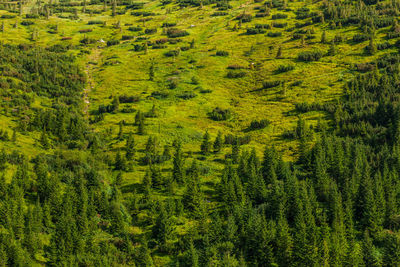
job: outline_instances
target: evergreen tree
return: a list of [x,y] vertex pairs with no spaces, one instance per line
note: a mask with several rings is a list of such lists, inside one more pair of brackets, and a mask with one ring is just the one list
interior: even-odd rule
[[213,146],[215,154],[216,153],[220,152],[221,149],[223,145],[222,137],[222,133],[219,131],[217,136],[215,140]]
[[211,150],[212,144],[210,140],[210,136],[208,132],[207,130],[203,137],[203,141],[201,145],[201,150],[202,154],[207,155],[211,152]]
[[182,149],[182,145],[180,141],[176,140],[174,143],[175,153],[173,157],[173,166],[172,175],[173,181],[177,182],[179,184],[183,184],[185,180],[184,160],[183,155]]
[[130,132],[126,141],[126,147],[125,145],[126,155],[126,159],[128,160],[132,160],[135,154],[135,141],[132,133]]

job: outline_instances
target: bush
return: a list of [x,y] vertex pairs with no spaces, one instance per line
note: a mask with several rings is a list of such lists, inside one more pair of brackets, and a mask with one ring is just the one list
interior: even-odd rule
[[289,16],[286,14],[279,13],[272,15],[272,19],[285,19]]
[[131,31],[136,32],[141,31],[144,29],[141,27],[129,27],[128,30]]
[[218,11],[220,12],[215,12],[212,14],[210,15],[213,16],[224,16],[228,15],[228,12],[224,12]]
[[165,91],[164,92],[160,91],[155,91],[153,92],[152,92],[151,96],[157,99],[163,99],[168,97],[169,95],[169,93]]
[[97,25],[95,24],[99,25],[98,24],[102,25],[104,22],[100,20],[90,20],[92,21],[88,21],[88,25]]
[[282,23],[274,22],[272,25],[273,27],[278,28],[285,28],[287,25],[287,23]]
[[83,29],[79,30],[79,33],[88,33],[94,31],[91,29]]
[[12,19],[16,17],[15,15],[4,14],[0,16],[2,17],[0,18],[5,19]]
[[196,97],[196,94],[194,92],[190,91],[184,91],[184,92],[176,96],[178,97],[186,100],[189,99]]
[[266,89],[276,87],[280,85],[281,83],[281,82],[277,80],[275,81],[264,81],[263,84],[263,89]]
[[173,38],[182,37],[189,35],[189,33],[188,32],[184,30],[180,30],[176,28],[169,28],[167,31],[167,35],[169,38]]
[[290,71],[294,69],[294,66],[292,65],[280,65],[275,72],[278,73],[282,73]]
[[122,103],[134,103],[139,101],[140,99],[140,97],[138,96],[132,96],[123,95],[119,96],[119,102]]
[[216,52],[216,56],[220,56],[225,57],[229,56],[229,52],[220,50]]
[[246,34],[250,35],[261,34],[265,33],[266,31],[265,29],[261,28],[248,28],[246,32]]
[[177,25],[177,23],[164,22],[162,25],[162,27],[166,28],[173,27]]
[[121,42],[118,40],[108,40],[107,42],[107,46],[110,46],[117,45]]
[[163,54],[167,57],[171,57],[178,56],[180,54],[179,50],[170,50],[172,51],[168,51]]
[[309,62],[313,61],[317,61],[322,58],[322,52],[318,50],[313,50],[315,51],[305,51],[298,54],[298,60],[300,61]]
[[33,21],[25,20],[20,23],[20,24],[24,26],[29,26],[35,24]]
[[370,36],[366,34],[357,34],[353,36],[353,42],[358,43],[360,43],[366,41],[370,39]]
[[216,107],[213,111],[209,113],[209,116],[212,120],[217,121],[223,121],[229,119],[231,116],[231,111],[228,109],[222,109],[218,107]]
[[145,34],[153,34],[157,33],[157,29],[155,28],[153,29],[145,29]]
[[235,70],[242,69],[246,69],[246,67],[236,64],[232,64],[234,65],[230,65],[226,68],[228,69]]
[[268,32],[267,35],[269,37],[281,37],[282,36],[282,32]]
[[248,128],[248,130],[254,130],[263,129],[267,127],[272,122],[268,121],[270,120],[264,119],[259,121],[257,120],[253,120]]
[[130,35],[123,35],[121,39],[122,40],[130,40],[134,39],[134,36]]
[[245,76],[246,76],[246,72],[242,71],[238,72],[236,72],[232,70],[230,70],[227,74],[227,78],[241,78]]
[[146,44],[135,44],[134,47],[133,51],[134,50],[136,52],[144,51],[146,46],[144,45]]
[[243,13],[241,14],[236,17],[237,20],[241,20],[243,23],[247,22],[251,22],[252,19],[252,15],[249,14],[245,14]]

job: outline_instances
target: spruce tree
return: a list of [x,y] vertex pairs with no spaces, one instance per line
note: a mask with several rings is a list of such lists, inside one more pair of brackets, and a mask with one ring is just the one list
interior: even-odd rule
[[220,152],[221,149],[223,144],[222,138],[222,134],[221,131],[219,131],[213,145],[214,151],[216,153]]
[[203,155],[208,155],[211,151],[212,144],[210,140],[210,136],[208,132],[209,131],[206,131],[203,137],[203,141],[201,145],[201,151]]
[[125,152],[126,150],[126,159],[128,160],[132,160],[135,154],[135,141],[132,133],[130,132],[126,141]]

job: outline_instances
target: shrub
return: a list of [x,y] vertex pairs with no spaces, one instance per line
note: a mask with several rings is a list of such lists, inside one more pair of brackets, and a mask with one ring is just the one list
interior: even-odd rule
[[134,39],[134,36],[130,35],[123,35],[121,39],[122,40],[130,40]]
[[178,56],[180,54],[179,50],[171,50],[166,52],[163,54],[167,57],[171,57]]
[[248,128],[248,130],[254,130],[263,129],[267,127],[271,122],[269,120],[265,119],[261,120],[253,120]]
[[228,12],[224,12],[220,11],[219,12],[215,12],[212,14],[210,15],[213,16],[224,16],[228,15]]
[[282,36],[282,32],[268,32],[267,35],[269,37],[281,37]]
[[91,29],[82,29],[78,31],[80,32],[78,33],[86,33],[94,31]]
[[155,28],[153,29],[145,29],[145,34],[153,34],[157,33],[157,29]]
[[366,41],[370,39],[370,36],[366,34],[357,34],[353,36],[353,42],[358,43],[360,43]]
[[153,92],[152,92],[151,96],[157,99],[163,99],[168,97],[169,95],[169,93],[165,91],[164,92],[160,91],[155,91]]
[[279,13],[272,15],[272,19],[285,19],[289,16],[286,14]]
[[107,46],[110,46],[117,45],[121,42],[118,40],[108,40],[107,42]]
[[187,31],[178,29],[176,28],[169,28],[167,31],[167,35],[169,38],[173,38],[182,37],[189,35],[189,33]]
[[225,57],[229,56],[229,52],[220,50],[216,52],[216,56],[220,56]]
[[322,52],[318,50],[313,50],[315,51],[305,51],[298,54],[298,60],[301,61],[309,62],[312,61],[318,61],[321,57],[322,59]]
[[246,67],[236,64],[232,64],[234,65],[230,65],[226,68],[228,69],[235,70],[241,69],[245,69]]
[[250,35],[261,34],[265,33],[266,31],[265,29],[261,28],[248,28],[246,32],[246,34]]
[[287,25],[287,23],[283,23],[273,22],[272,26],[276,28],[285,28]]
[[243,23],[247,22],[251,22],[252,19],[252,15],[249,14],[245,14],[243,13],[241,14],[236,17],[237,20],[241,20]]
[[241,78],[245,76],[246,76],[246,72],[242,71],[238,72],[231,70],[227,73],[227,78]]
[[196,97],[196,94],[192,91],[184,91],[184,92],[176,96],[178,97],[186,100],[189,99]]
[[282,73],[290,71],[294,69],[294,66],[292,65],[280,65],[275,72],[278,73]]
[[131,31],[136,32],[141,31],[144,29],[141,27],[129,27],[128,30]]
[[165,21],[162,25],[162,27],[167,28],[176,26],[176,23],[166,22]]
[[134,50],[136,52],[144,51],[146,46],[144,45],[146,44],[135,44],[134,47],[133,51]]
[[25,20],[20,23],[20,24],[24,26],[29,26],[35,24],[33,21]]
[[90,20],[89,22],[88,20],[88,25],[94,25],[98,24],[102,25],[104,22],[100,20]]
[[209,116],[212,120],[217,121],[221,121],[229,119],[231,116],[231,111],[228,109],[222,109],[218,107],[216,107],[213,111],[209,113]]
[[0,18],[5,19],[12,19],[16,17],[15,15],[4,14],[0,16],[2,17]]
[[119,102],[122,103],[132,103],[137,102],[141,99],[140,98],[139,96],[132,96],[123,95],[119,96]]
[[264,81],[263,84],[263,89],[266,89],[276,87],[280,85],[281,83],[280,81],[276,80],[274,81]]

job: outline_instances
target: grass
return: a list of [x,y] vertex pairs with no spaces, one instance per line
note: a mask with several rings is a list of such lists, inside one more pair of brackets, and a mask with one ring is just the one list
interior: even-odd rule
[[[348,41],[359,31],[356,27],[330,29],[328,24],[318,24],[304,27],[314,31],[315,39],[307,40],[304,45],[298,40],[292,40],[292,33],[280,28],[271,28],[267,32],[281,32],[283,36],[269,37],[265,34],[245,35],[246,29],[259,24],[270,24],[274,22],[287,22],[289,28],[305,21],[296,19],[294,10],[306,6],[316,12],[320,3],[289,2],[287,6],[294,11],[273,10],[267,18],[255,18],[234,31],[238,23],[236,16],[243,13],[254,14],[259,3],[239,1],[231,1],[232,8],[226,16],[211,17],[216,10],[213,6],[180,8],[173,3],[163,7],[156,1],[145,1],[144,10],[156,13],[153,19],[144,24],[137,18],[128,14],[111,17],[111,7],[106,13],[91,15],[79,13],[79,20],[63,19],[55,15],[65,16],[69,14],[55,14],[48,19],[31,19],[35,24],[28,26],[19,25],[23,18],[3,19],[6,31],[0,34],[1,43],[17,44],[26,43],[45,47],[57,44],[70,44],[72,49],[68,52],[77,56],[77,62],[88,75],[87,91],[89,102],[89,114],[94,113],[100,105],[109,105],[115,95],[140,96],[140,101],[132,104],[120,104],[120,110],[127,106],[146,113],[155,105],[159,117],[146,119],[146,136],[134,135],[137,149],[136,160],[144,155],[144,148],[149,135],[157,136],[160,142],[157,148],[161,153],[165,143],[170,145],[178,137],[183,140],[187,166],[196,159],[210,167],[209,174],[202,176],[202,187],[210,199],[215,195],[213,184],[217,182],[223,166],[220,162],[232,151],[229,147],[224,147],[220,153],[212,154],[204,159],[199,152],[203,134],[207,129],[213,141],[219,131],[225,134],[251,135],[251,143],[243,146],[242,150],[255,148],[260,157],[266,145],[273,145],[283,154],[286,160],[296,160],[298,141],[281,138],[283,133],[294,128],[299,115],[295,110],[295,104],[332,101],[341,98],[343,84],[355,74],[353,65],[372,61],[384,52],[379,52],[374,56],[367,56],[362,52],[368,41],[358,44],[346,42],[336,44],[336,56],[325,56],[331,44],[319,42],[324,30],[328,41],[340,34]],[[134,45],[145,41],[128,40],[109,47],[98,40],[120,40],[125,35],[132,35],[136,38],[145,36],[152,42],[166,37],[161,27],[164,22],[177,23],[176,27],[191,33],[176,44],[167,44],[166,48],[135,52]],[[119,122],[125,120],[124,133],[137,132],[137,126],[133,125],[135,113],[106,114],[104,120],[91,125],[95,132],[111,131],[113,138],[117,136]],[[0,142],[0,149],[20,151],[30,157],[46,152],[39,146],[40,132],[30,132],[26,134],[19,133],[16,143]],[[132,171],[124,172],[121,190],[126,197],[132,194],[134,188],[138,188],[148,167],[132,162]],[[305,63],[297,61],[297,55],[303,51],[310,51],[317,48],[325,54],[319,61]],[[233,116],[225,121],[212,121],[207,114],[217,107],[231,110]],[[3,110],[0,115],[0,129],[12,129],[17,126],[18,121]],[[326,114],[319,112],[309,112],[303,115],[308,124],[315,126],[319,120],[327,122]],[[126,142],[113,139],[109,147],[99,157],[114,157],[116,151],[124,146]],[[264,129],[246,132],[251,121],[267,119],[272,123]],[[232,70],[236,72],[243,71],[246,75],[241,78],[227,79],[228,66],[243,66],[242,70]],[[128,31],[130,25],[143,27],[143,29],[158,28],[157,33],[149,35]],[[194,48],[184,51],[175,57],[165,57],[165,52],[188,46],[194,39]],[[49,99],[36,97],[33,107],[47,107],[51,104]],[[193,221],[183,221],[176,230],[180,234],[187,232]],[[262,90],[263,81],[281,81],[285,84]],[[161,165],[162,172],[165,177],[173,165],[170,161]],[[376,43],[384,42],[386,28],[377,32]],[[282,73],[275,72],[282,65],[292,65],[295,69]],[[271,20],[271,16],[278,13],[288,14],[288,19]],[[81,46],[80,42],[85,36],[97,41],[92,44]],[[165,99],[157,99],[151,94],[158,91],[169,94]],[[149,78],[150,63],[154,61],[155,75],[153,82]],[[169,79],[179,79],[176,89],[168,89]],[[187,100],[178,97],[186,92],[192,92],[197,96]],[[155,264],[162,265],[169,261],[167,257],[156,257]],[[90,20],[103,20],[107,25],[87,25]],[[9,181],[16,170],[8,168],[5,178]],[[145,230],[134,226],[130,232],[139,235]],[[229,56],[216,56],[216,51],[227,51]],[[23,9],[27,13],[33,5],[33,0]],[[58,25],[58,33],[51,33],[51,28]],[[36,40],[31,39],[33,31],[39,33]],[[282,50],[282,57],[276,57],[279,46]],[[87,7],[101,10],[103,5]],[[121,29],[112,26],[120,21]],[[84,29],[93,29],[87,33],[79,33]],[[146,214],[140,214],[139,218],[145,219]],[[184,193],[179,188],[177,195]],[[12,27],[18,21],[18,28]],[[9,13],[3,10],[0,15]],[[193,84],[193,76],[197,82]]]
[[[353,65],[364,62],[370,62],[382,52],[372,57],[365,56],[362,51],[368,42],[357,44],[346,42],[335,45],[338,52],[335,56],[324,56],[320,61],[305,63],[297,61],[298,53],[319,48],[325,55],[331,45],[320,43],[322,32],[326,31],[327,41],[339,34],[350,40],[357,31],[356,26],[332,30],[326,23],[304,27],[315,32],[315,39],[307,40],[304,45],[298,40],[292,40],[292,33],[278,27],[266,31],[283,32],[281,37],[269,37],[265,34],[245,35],[246,29],[257,24],[270,24],[274,22],[288,22],[287,29],[304,21],[295,19],[295,10],[305,5],[315,11],[320,3],[306,4],[302,2],[289,2],[288,6],[294,11],[272,10],[270,16],[263,18],[254,18],[250,23],[243,23],[240,29],[232,30],[239,22],[234,18],[241,13],[255,14],[254,7],[262,5],[253,2],[231,1],[232,8],[227,16],[210,17],[216,10],[211,6],[206,6],[202,9],[190,7],[181,9],[173,3],[163,8],[157,1],[146,1],[144,10],[156,13],[152,20],[145,23],[139,22],[140,18],[128,14],[111,17],[111,8],[105,13],[91,16],[79,13],[79,20],[62,19],[54,15],[48,19],[32,19],[34,26],[20,26],[21,18],[3,19],[6,31],[0,34],[0,42],[13,44],[30,43],[40,47],[66,43],[72,46],[71,53],[77,56],[77,61],[90,77],[88,94],[90,102],[89,112],[96,111],[100,105],[109,105],[115,95],[131,95],[140,96],[141,100],[133,104],[121,104],[120,108],[129,107],[146,112],[156,105],[159,117],[146,119],[146,130],[149,135],[156,135],[160,141],[159,150],[166,144],[171,144],[178,136],[184,141],[185,151],[193,153],[191,158],[197,158],[203,133],[208,130],[213,140],[219,131],[239,135],[250,134],[252,141],[242,149],[255,147],[260,157],[265,145],[273,145],[284,154],[286,160],[296,159],[297,141],[286,140],[281,137],[284,132],[295,127],[298,115],[294,110],[296,103],[332,101],[341,97],[343,84],[354,74]],[[182,41],[176,44],[167,44],[167,48],[137,52],[133,51],[134,44],[145,43],[132,40],[124,41],[117,45],[108,47],[98,40],[121,40],[123,35],[133,35],[138,38],[140,33],[128,31],[129,25],[158,29],[157,34],[145,35],[151,42],[165,37],[160,26],[165,22],[175,22],[178,29],[186,30],[190,35],[180,38]],[[123,120],[129,124],[123,128],[125,133],[138,131],[133,125],[135,113],[106,114],[104,121],[92,125],[95,131],[102,132],[110,128],[115,136],[118,131],[118,123]],[[15,144],[0,143],[0,148],[16,149],[30,156],[44,152],[37,143],[41,133],[32,133],[19,136]],[[206,161],[211,167],[210,175],[204,177],[203,182],[213,182],[223,166],[219,162],[231,149],[226,147],[218,154],[209,156]],[[124,174],[124,186],[140,183],[147,167],[135,163],[133,171]],[[213,121],[206,115],[216,107],[232,110],[233,117],[226,121]],[[245,129],[256,119],[268,119],[272,123],[264,129],[245,133]],[[246,75],[242,78],[230,79],[226,77],[230,65],[243,66]],[[311,112],[304,115],[309,124],[316,125],[319,118],[326,122],[325,113]],[[1,115],[0,128],[9,130],[17,125],[12,117]],[[182,52],[176,57],[164,57],[165,52],[188,46],[194,39],[194,48]],[[262,81],[280,80],[286,85],[262,90]],[[139,152],[145,146],[148,136],[134,135]],[[281,65],[293,65],[294,69],[288,72],[277,74],[276,69]],[[177,96],[187,91],[196,93],[196,97],[185,101]],[[166,99],[157,99],[150,95],[157,91],[169,93]],[[169,89],[167,81],[172,78],[180,80],[176,89]],[[85,36],[97,41],[93,44],[80,46],[80,42]],[[288,19],[271,20],[271,16],[278,13],[288,14]],[[155,63],[155,81],[149,80],[151,62]],[[112,141],[113,152],[123,146],[125,142]],[[87,25],[90,20],[103,20],[107,25]],[[49,103],[47,99],[37,99],[34,105],[38,107]],[[219,49],[230,53],[227,57],[214,56]],[[282,47],[282,58],[276,58],[278,47]],[[377,40],[384,38],[384,30],[377,33]],[[50,29],[58,24],[58,33],[51,33]],[[36,40],[31,39],[33,31],[39,33]],[[93,29],[87,33],[78,33],[83,29]],[[171,163],[165,163],[162,168],[171,168]],[[297,81],[303,81],[300,85],[290,86]],[[118,29],[113,25],[119,22],[122,28]],[[101,5],[88,8],[102,9]],[[137,158],[143,155],[143,151],[137,153]],[[193,85],[192,77],[199,81]],[[12,27],[15,22],[19,24],[17,28]],[[0,15],[8,12],[0,10]],[[69,36],[71,40],[61,40]],[[112,155],[111,150],[104,154]],[[187,165],[193,160],[188,158]],[[202,94],[201,90],[210,90]]]

